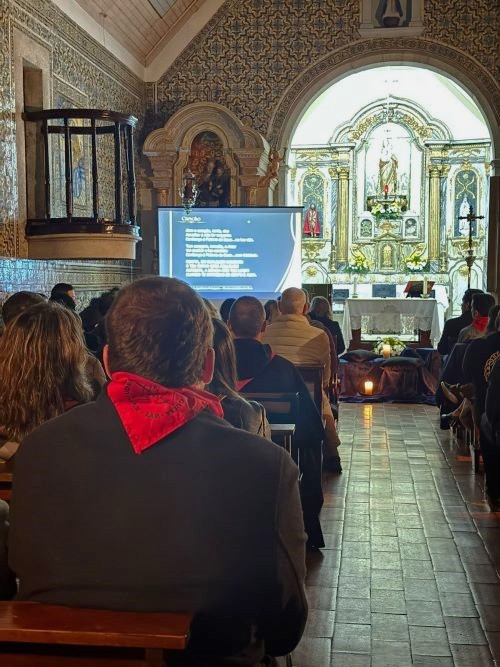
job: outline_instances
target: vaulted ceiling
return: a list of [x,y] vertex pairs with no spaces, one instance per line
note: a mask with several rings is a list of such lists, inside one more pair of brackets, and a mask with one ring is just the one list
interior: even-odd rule
[[101,26],[103,33],[107,33],[120,43],[138,62],[146,67],[152,63],[168,41],[172,39],[198,10],[205,4],[211,5],[211,0],[76,0],[79,6]]

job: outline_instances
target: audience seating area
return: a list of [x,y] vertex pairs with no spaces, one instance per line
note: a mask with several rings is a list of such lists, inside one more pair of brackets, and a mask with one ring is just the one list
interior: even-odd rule
[[[294,654],[283,657],[287,667],[317,667],[443,665],[462,667],[473,663],[474,652],[461,649],[467,660],[461,660],[457,646],[481,645],[478,666],[500,663],[500,524],[482,500],[488,473],[481,464],[481,432],[474,398],[470,398],[473,414],[469,422],[462,420],[460,410],[454,412],[449,437],[438,426],[438,412],[433,406],[436,399],[442,414],[451,412],[455,406],[439,381],[460,385],[465,382],[462,366],[468,343],[456,343],[445,362],[434,348],[404,349],[400,356],[385,358],[366,350],[350,350],[329,365],[334,370],[329,387],[325,387],[325,363],[293,363],[268,350],[269,362],[288,364],[295,379],[292,392],[245,391],[249,377],[241,374],[240,397],[232,385],[227,393],[249,409],[242,397],[264,406],[274,442],[285,448],[298,465],[301,496],[293,523],[301,538],[305,532],[296,517],[303,513],[307,544],[307,584],[310,610],[305,635]],[[188,643],[194,613],[143,613],[57,606],[25,601],[0,601],[0,665],[18,666],[55,665],[120,665],[154,667],[175,665]],[[341,411],[342,468],[333,469],[325,465],[329,407],[326,398],[345,403],[335,410],[335,428]],[[0,499],[10,503],[16,456],[0,463]],[[253,447],[262,447],[265,456],[279,454],[280,465],[289,466],[294,480],[297,473],[288,456],[257,439]],[[224,329],[233,355],[227,365],[238,369],[232,324]],[[224,396],[204,382],[210,399],[220,409]],[[207,356],[214,346],[216,361],[223,358],[215,338],[205,346]],[[311,539],[310,527],[315,521],[323,541]],[[232,455],[235,430],[219,422],[217,428],[228,427]],[[490,538],[481,532],[480,523],[497,532]],[[313,447],[310,426],[317,420],[317,436]],[[107,388],[109,398],[116,374],[112,370]],[[22,455],[18,455],[17,476],[22,479]],[[105,333],[102,319],[90,329]],[[16,486],[10,516],[14,516],[18,490]],[[207,317],[206,309],[200,301],[199,310]],[[268,427],[261,409],[260,423]],[[298,560],[304,565],[302,545]],[[480,560],[473,562],[471,548]],[[487,585],[495,587],[488,598]],[[262,466],[256,468],[260,483]]]

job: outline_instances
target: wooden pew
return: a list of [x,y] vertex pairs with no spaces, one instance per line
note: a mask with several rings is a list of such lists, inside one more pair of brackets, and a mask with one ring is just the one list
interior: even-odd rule
[[31,667],[61,665],[68,667],[105,665],[126,665],[130,667],[159,667],[166,664],[163,658],[163,650],[183,651],[187,645],[192,615],[187,613],[148,613],[100,610],[40,604],[35,602],[0,602],[0,665]]
[[14,464],[13,459],[9,461],[0,461],[0,498],[7,501],[10,501],[12,488],[13,470]]

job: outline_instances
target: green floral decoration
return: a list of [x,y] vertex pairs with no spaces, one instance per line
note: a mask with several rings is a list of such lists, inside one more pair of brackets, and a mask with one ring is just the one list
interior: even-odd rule
[[398,356],[402,353],[406,346],[401,340],[395,337],[386,337],[377,341],[374,346],[373,351],[378,354],[382,355],[384,345],[390,345],[391,349],[391,356]]

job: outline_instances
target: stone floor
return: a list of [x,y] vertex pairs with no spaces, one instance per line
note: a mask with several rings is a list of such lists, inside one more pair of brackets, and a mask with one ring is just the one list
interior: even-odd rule
[[325,479],[325,505],[321,516],[327,546],[321,552],[309,555],[307,586],[310,610],[305,635],[293,657],[294,667],[402,667],[409,665],[473,667],[500,665],[500,514],[491,514],[484,502],[481,488],[482,476],[473,474],[469,458],[459,455],[456,444],[451,443],[450,431],[439,431],[436,408],[419,405],[385,404],[342,404],[340,418],[344,474]]

